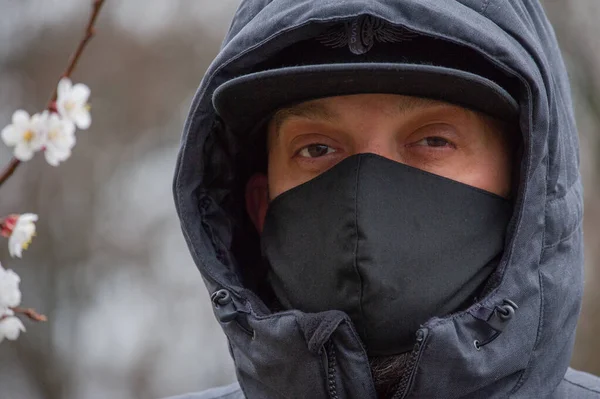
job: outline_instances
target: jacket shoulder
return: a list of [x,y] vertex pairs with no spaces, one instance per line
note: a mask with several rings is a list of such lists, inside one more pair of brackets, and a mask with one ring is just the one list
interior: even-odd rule
[[565,376],[558,389],[561,393],[558,398],[563,399],[573,398],[574,399],[600,399],[600,378],[596,376],[569,368]]
[[164,399],[246,399],[238,383],[235,383],[230,385],[221,387],[213,388],[202,392],[186,394],[183,395],[170,397]]

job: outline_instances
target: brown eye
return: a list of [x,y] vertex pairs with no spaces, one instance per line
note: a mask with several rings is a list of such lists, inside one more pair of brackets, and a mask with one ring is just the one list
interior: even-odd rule
[[335,150],[327,145],[319,144],[312,144],[301,149],[298,153],[301,157],[308,158],[317,158],[335,152]]

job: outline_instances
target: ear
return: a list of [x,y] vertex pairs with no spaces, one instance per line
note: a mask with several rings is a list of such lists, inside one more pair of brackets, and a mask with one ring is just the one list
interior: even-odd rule
[[254,174],[249,180],[246,186],[245,196],[246,204],[246,208],[249,216],[259,233],[262,233],[265,218],[269,203],[268,180],[266,175],[262,174]]

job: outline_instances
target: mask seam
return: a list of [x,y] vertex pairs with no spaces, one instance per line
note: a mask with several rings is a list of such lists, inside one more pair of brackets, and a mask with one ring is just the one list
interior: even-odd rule
[[364,313],[363,308],[363,290],[364,292],[363,280],[358,268],[358,263],[357,259],[359,242],[358,214],[358,196],[359,180],[362,157],[358,158],[356,173],[355,190],[355,207],[354,211],[355,215],[355,231],[356,239],[354,253],[354,266],[355,272],[358,278],[359,286],[359,306],[360,318],[362,326],[362,330],[365,342],[369,341],[366,329]]

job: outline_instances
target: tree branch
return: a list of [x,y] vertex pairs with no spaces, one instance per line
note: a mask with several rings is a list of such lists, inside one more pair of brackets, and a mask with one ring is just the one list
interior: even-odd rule
[[12,309],[15,313],[22,314],[26,316],[30,319],[34,321],[40,322],[44,322],[47,321],[47,317],[44,315],[38,313],[32,308],[28,308],[14,307],[16,308],[12,308]]
[[[92,11],[85,30],[84,35],[75,51],[71,57],[68,65],[61,77],[70,77],[75,69],[80,58],[87,45],[95,34],[95,26],[96,20],[103,5],[106,0],[94,0],[92,7]],[[12,176],[18,166],[20,165],[21,161],[13,157],[9,163],[5,168],[0,175],[0,187],[4,184],[6,180]],[[47,105],[47,109],[53,112],[56,112],[57,87],[56,87]]]
[[21,162],[17,159],[13,157],[0,176],[0,186],[12,175],[20,163]]
[[[92,8],[92,12],[85,30],[84,36],[80,42],[77,48],[71,57],[68,65],[65,71],[60,77],[70,77],[76,67],[79,60],[88,43],[92,39],[95,34],[95,30],[94,25],[105,0],[94,0]],[[56,101],[57,95],[57,89],[56,87],[49,101],[48,106],[49,110],[54,110],[55,106],[54,102]]]

